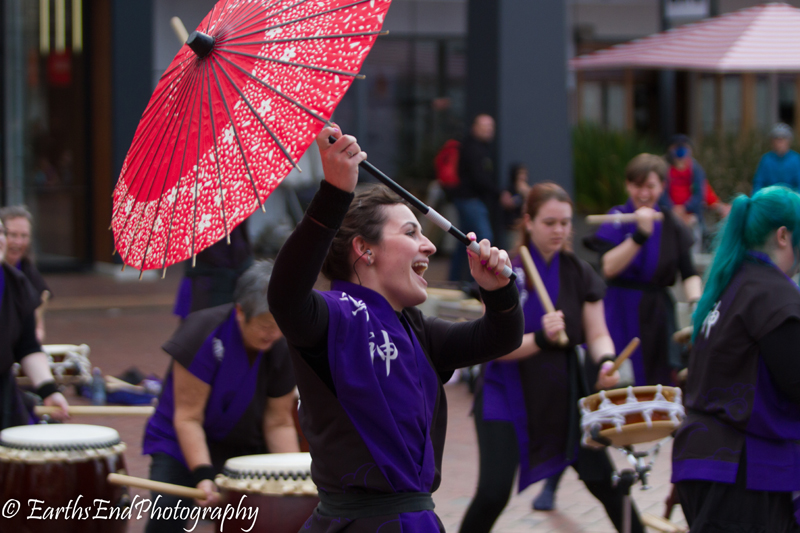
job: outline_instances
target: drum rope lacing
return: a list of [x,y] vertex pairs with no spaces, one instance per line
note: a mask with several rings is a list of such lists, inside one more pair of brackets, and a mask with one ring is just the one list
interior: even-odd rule
[[16,461],[34,463],[65,462],[79,462],[91,460],[97,458],[118,455],[124,452],[128,447],[117,438],[106,442],[87,444],[76,443],[68,444],[37,444],[9,443],[0,441],[0,461]]
[[609,424],[614,426],[617,432],[621,432],[628,415],[641,414],[648,427],[652,427],[652,416],[655,411],[662,412],[668,415],[672,423],[677,427],[686,414],[681,399],[681,390],[676,388],[674,401],[667,400],[663,394],[661,385],[657,385],[657,389],[653,400],[639,402],[631,386],[627,387],[627,395],[625,404],[616,404],[606,397],[606,391],[600,391],[601,402],[596,411],[589,410],[584,397],[580,401],[582,416],[581,424],[585,428],[590,428],[600,425]]
[[229,478],[237,480],[243,479],[288,480],[292,480],[297,481],[298,479],[303,480],[309,479],[311,476],[310,472],[285,472],[281,471],[277,472],[270,472],[250,470],[246,471],[233,470],[228,468],[223,468],[223,475]]

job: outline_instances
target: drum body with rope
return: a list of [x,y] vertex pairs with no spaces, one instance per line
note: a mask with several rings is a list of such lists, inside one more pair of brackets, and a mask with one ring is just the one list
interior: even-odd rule
[[[17,500],[22,506],[13,518],[5,516],[0,520],[1,529],[18,533],[121,533],[127,530],[127,520],[121,519],[122,512],[131,504],[127,488],[109,484],[106,479],[109,473],[125,473],[125,465],[122,453],[125,447],[115,429],[99,426],[72,424],[68,425],[36,425],[7,428],[0,433],[0,501]],[[116,519],[92,519],[99,514],[104,517],[121,517]],[[104,500],[101,505],[106,509],[99,509],[97,500]],[[62,509],[56,517],[54,511],[58,508]],[[41,519],[27,518],[38,515]]]
[[579,402],[584,445],[594,445],[593,434],[610,441],[610,445],[621,447],[658,440],[669,436],[681,423],[685,415],[681,399],[681,391],[677,388],[658,385],[652,386],[630,387],[605,391],[583,398]]
[[[225,530],[240,531],[248,530],[252,526],[255,518],[255,525],[251,531],[255,533],[297,533],[308,519],[319,502],[316,486],[311,479],[310,469],[311,458],[309,453],[288,453],[284,454],[266,454],[238,457],[227,460],[222,473],[215,480],[223,495],[223,505],[229,505],[234,509],[247,508],[249,512],[233,518],[226,519],[224,523]],[[257,517],[253,510],[257,509]]]

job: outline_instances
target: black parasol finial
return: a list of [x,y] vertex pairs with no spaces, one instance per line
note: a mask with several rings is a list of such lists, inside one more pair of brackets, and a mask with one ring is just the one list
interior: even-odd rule
[[201,59],[205,57],[213,50],[215,42],[215,38],[208,35],[202,32],[194,31],[187,39],[186,43],[195,53]]

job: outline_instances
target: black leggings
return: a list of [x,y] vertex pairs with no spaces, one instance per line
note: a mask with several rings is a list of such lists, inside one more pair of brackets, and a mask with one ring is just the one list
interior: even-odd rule
[[[500,421],[484,421],[482,415],[483,399],[481,394],[476,398],[474,415],[478,439],[480,462],[478,487],[461,525],[460,533],[488,533],[507,504],[512,491],[514,478],[519,464],[519,452],[516,433],[511,423]],[[613,466],[604,450],[590,450],[581,448],[577,461],[573,466],[579,474],[589,469],[595,473],[592,477],[595,481],[588,481],[581,476],[587,489],[603,504],[609,517],[618,531],[622,531],[622,514],[623,494],[612,485]],[[644,533],[634,503],[631,528],[631,533]]]

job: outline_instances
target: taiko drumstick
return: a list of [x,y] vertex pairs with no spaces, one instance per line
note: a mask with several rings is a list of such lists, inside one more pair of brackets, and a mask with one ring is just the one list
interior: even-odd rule
[[634,337],[620,354],[614,361],[614,365],[607,374],[612,374],[618,370],[625,360],[629,358],[630,356],[640,344],[640,340],[638,337]]
[[159,482],[148,479],[113,473],[107,475],[107,481],[112,484],[139,488],[159,493],[172,495],[187,498],[202,500],[206,499],[206,493],[202,490],[169,483]]
[[[150,406],[88,406],[72,405],[67,408],[70,415],[119,415],[148,416],[152,415],[154,411],[154,407]],[[34,406],[34,413],[39,416],[53,414],[60,411],[61,407],[43,406]]]
[[[623,223],[636,222],[636,217],[635,213],[620,213],[617,214],[588,215],[586,218],[586,223],[595,225],[600,224],[618,222]],[[664,215],[660,212],[656,212],[652,218],[659,221],[663,220]]]
[[[555,309],[530,253],[528,249],[524,246],[520,246],[520,256],[522,260],[524,270],[526,271],[527,277],[533,281],[533,285],[541,303],[547,313],[554,313]],[[559,345],[566,346],[569,342],[565,330],[559,332],[557,341]]]

